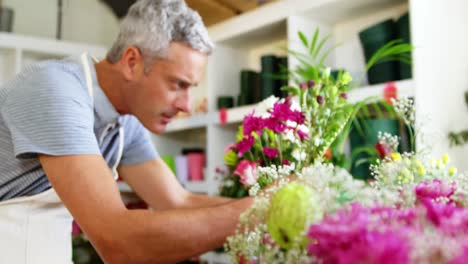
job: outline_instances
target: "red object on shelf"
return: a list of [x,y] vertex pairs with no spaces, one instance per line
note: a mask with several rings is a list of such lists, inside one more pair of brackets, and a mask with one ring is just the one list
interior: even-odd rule
[[219,120],[222,125],[226,124],[228,115],[228,112],[226,108],[221,108],[219,111]]
[[188,155],[187,153],[188,167],[188,177],[190,181],[203,181],[204,177],[203,176],[203,169],[205,165],[205,154],[203,153],[189,153]]
[[387,82],[385,86],[383,92],[383,97],[386,102],[390,104],[391,104],[391,99],[396,99],[398,90],[394,82]]

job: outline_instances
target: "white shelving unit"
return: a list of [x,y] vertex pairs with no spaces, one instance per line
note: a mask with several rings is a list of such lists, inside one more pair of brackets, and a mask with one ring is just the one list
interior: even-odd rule
[[18,35],[7,33],[0,33],[0,84],[10,79],[23,68],[31,63],[41,60],[48,59],[56,59],[74,55],[78,55],[84,52],[88,52],[89,54],[99,58],[103,58],[107,49],[102,46],[55,40],[51,39]]
[[[216,48],[210,59],[203,87],[198,88],[197,93],[206,96],[208,103],[208,113],[200,120],[178,120],[174,126],[169,128],[168,134],[153,137],[161,153],[177,154],[184,147],[195,145],[206,149],[207,161],[205,183],[197,183],[196,189],[205,188],[206,193],[215,194],[218,189],[214,171],[217,166],[223,165],[224,146],[234,141],[237,127],[245,115],[253,110],[253,105],[228,109],[226,123],[221,123],[216,106],[216,96],[227,95],[237,97],[240,89],[239,73],[241,69],[260,70],[260,56],[267,54],[287,55],[278,49],[281,45],[297,51],[302,47],[296,33],[300,30],[310,36],[318,26],[322,35],[331,34],[330,45],[341,44],[329,57],[327,64],[334,68],[346,69],[354,76],[364,74],[364,57],[358,37],[358,32],[372,25],[389,18],[397,18],[409,10],[412,43],[415,47],[413,54],[413,79],[395,82],[399,96],[410,96],[416,99],[416,120],[425,120],[425,116],[431,116],[435,122],[429,122],[429,127],[423,127],[423,132],[438,131],[445,134],[452,130],[460,130],[468,127],[468,115],[462,94],[468,87],[468,63],[468,35],[462,33],[468,20],[464,13],[468,8],[468,2],[463,0],[454,0],[449,3],[442,0],[313,0],[282,0],[269,4],[216,25],[209,28],[210,35],[216,44]],[[440,138],[434,145],[434,153],[439,156],[444,152],[450,152],[459,168],[468,169],[468,165],[463,162],[467,149],[448,150],[448,144],[446,138]],[[349,94],[350,101],[354,102],[370,97],[381,97],[386,84],[380,84],[353,89]],[[230,263],[226,259],[222,261],[213,257],[213,253],[208,253],[202,256],[209,263]],[[289,67],[294,67],[297,62],[289,55]],[[180,133],[191,141],[180,140]],[[438,149],[438,143],[445,146]]]

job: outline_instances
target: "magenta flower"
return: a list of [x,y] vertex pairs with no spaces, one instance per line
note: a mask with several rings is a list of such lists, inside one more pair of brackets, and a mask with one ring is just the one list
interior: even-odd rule
[[304,90],[308,88],[308,83],[306,82],[302,83],[301,82],[299,86],[301,89],[305,89]]
[[464,249],[463,247],[463,252],[458,256],[449,263],[451,264],[465,264],[468,259],[468,245],[465,245]]
[[305,114],[300,111],[292,111],[290,118],[290,120],[295,122],[300,125],[303,124],[304,124],[305,118]]
[[272,159],[279,155],[279,152],[277,148],[265,147],[263,149],[264,154],[270,159]]
[[346,100],[347,98],[348,100],[348,96],[347,93],[341,93],[340,96],[341,98]]
[[271,117],[267,119],[265,123],[267,128],[275,132],[276,133],[282,133],[288,128],[285,123],[273,117]]
[[438,203],[432,201],[434,200],[424,199],[422,203],[426,209],[426,215],[427,219],[431,221],[435,226],[440,226],[444,218],[450,218],[456,210],[456,206],[452,204]]
[[415,187],[415,191],[417,199],[420,202],[424,200],[434,200],[438,198],[443,197],[450,198],[454,193],[456,189],[455,183],[449,183],[442,181],[438,179],[435,179],[431,181],[422,181]]
[[303,140],[309,138],[309,134],[308,134],[305,132],[301,130],[297,130],[297,133],[300,139]]
[[251,132],[254,131],[258,134],[261,134],[261,132],[265,126],[265,121],[263,118],[259,117],[253,116],[253,113],[250,114],[245,116],[243,123],[243,129],[244,135],[248,135],[247,136],[251,135]]
[[[451,236],[463,235],[468,236],[468,208],[463,208],[457,207],[453,209],[453,205],[447,205],[452,207],[453,211],[448,217],[439,217],[439,229],[445,233]],[[443,203],[439,205],[444,205]],[[467,244],[468,248],[468,242]]]
[[308,236],[311,242],[308,246],[308,253],[321,259],[323,263],[351,263],[408,263],[410,248],[405,225],[400,225],[390,224],[390,222],[400,223],[400,213],[392,208],[379,207],[372,209],[368,209],[363,207],[358,204],[353,204],[350,208],[339,211],[332,215],[325,217],[320,223],[311,225],[308,232]]
[[242,157],[247,151],[249,151],[254,144],[254,138],[250,136],[246,137],[245,136],[242,140],[237,143],[235,148],[237,149],[238,153],[238,157]]
[[308,88],[313,88],[315,85],[315,81],[314,80],[310,80],[307,82]]
[[240,178],[240,182],[245,185],[251,185],[255,184],[258,176],[257,175],[256,169],[257,165],[256,162],[247,160],[242,160],[237,166],[233,174],[239,176]]
[[271,112],[271,117],[280,121],[285,121],[290,120],[290,116],[291,116],[293,111],[291,109],[290,100],[286,100],[283,102],[279,102],[275,103]]
[[82,231],[80,227],[76,222],[74,219],[72,222],[72,234],[73,236],[77,236],[81,234],[82,232]]

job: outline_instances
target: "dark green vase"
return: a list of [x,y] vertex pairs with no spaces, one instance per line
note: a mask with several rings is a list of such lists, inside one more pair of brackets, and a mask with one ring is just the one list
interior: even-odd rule
[[[397,38],[401,39],[406,43],[411,43],[410,24],[410,20],[409,13],[407,13],[403,15],[396,21],[397,33]],[[407,64],[402,62],[399,62],[399,75],[400,73],[399,79],[408,79],[412,78],[412,69],[411,64]]]
[[[396,35],[395,24],[393,20],[389,19],[368,28],[360,32],[359,36],[364,52],[365,59],[367,63],[375,52],[390,41],[396,39]],[[369,84],[374,84],[397,80],[399,78],[398,65],[397,61],[389,61],[374,65],[367,73]]]
[[[378,118],[376,119],[368,119],[360,121],[363,132],[364,133],[360,133],[358,129],[353,125],[351,130],[349,136],[351,151],[359,147],[367,147],[374,148],[378,140],[378,131],[390,133],[392,135],[400,135],[399,125],[399,121],[397,119],[383,118]],[[367,159],[371,157],[366,153],[359,153],[354,160],[351,169],[351,174],[355,177],[361,179],[370,179],[371,177],[369,169],[370,162],[363,162],[356,166],[356,161],[363,159]]]

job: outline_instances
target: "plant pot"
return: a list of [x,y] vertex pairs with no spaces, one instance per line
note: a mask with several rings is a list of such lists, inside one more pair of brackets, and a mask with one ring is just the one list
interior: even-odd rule
[[275,95],[275,91],[277,90],[277,80],[275,80],[274,76],[277,72],[277,60],[276,56],[272,55],[266,55],[261,57],[261,100],[265,99],[271,96],[271,95]]
[[[410,21],[409,14],[410,13],[403,14],[396,22],[397,34],[397,38],[401,39],[405,42],[407,43],[411,43],[410,24],[409,19]],[[399,62],[399,75],[400,73],[399,79],[408,79],[412,78],[412,69],[411,64],[407,64],[402,62]]]
[[219,96],[217,100],[217,108],[218,110],[224,108],[232,108],[234,105],[234,97],[230,96]]
[[[376,119],[368,119],[361,121],[364,133],[362,135],[357,128],[353,125],[349,135],[351,151],[359,147],[365,147],[374,148],[374,147],[378,141],[378,131],[390,133],[392,135],[400,135],[399,124],[399,120],[395,119],[385,118],[378,118]],[[367,179],[371,178],[370,172],[369,170],[370,162],[364,162],[358,165],[357,166],[356,161],[363,159],[369,159],[370,155],[366,153],[359,153],[353,161],[351,169],[351,173],[354,177],[362,179]]]
[[7,32],[12,32],[13,21],[14,17],[14,11],[10,8],[4,7],[0,7],[0,31]]
[[[375,52],[390,41],[396,38],[395,24],[393,20],[389,19],[368,28],[360,32],[359,36],[364,52],[365,59],[367,63]],[[369,84],[374,84],[397,80],[399,76],[398,69],[398,63],[395,61],[389,61],[374,65],[367,73],[368,80]]]
[[241,70],[240,75],[240,92],[242,99],[242,104],[240,102],[239,105],[252,104],[261,100],[261,96],[260,77],[259,73],[251,70]]

